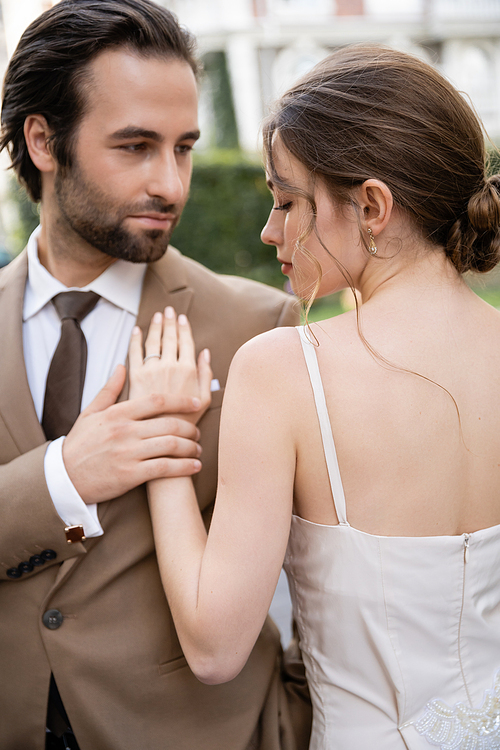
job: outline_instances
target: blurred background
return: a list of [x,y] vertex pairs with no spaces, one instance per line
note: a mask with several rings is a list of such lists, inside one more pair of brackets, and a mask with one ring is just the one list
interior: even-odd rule
[[[494,144],[500,143],[500,0],[156,0],[173,11],[197,37],[204,70],[200,86],[200,117],[202,137],[196,148],[191,197],[172,241],[181,251],[219,272],[246,276],[277,286],[284,286],[274,250],[261,244],[259,235],[272,203],[266,187],[260,152],[260,123],[275,99],[300,76],[337,47],[361,41],[375,41],[415,54],[438,68],[472,103],[486,127],[494,172],[500,167]],[[7,172],[0,181],[0,265],[21,250],[31,229],[38,223],[38,212]],[[38,15],[59,0],[0,0],[0,68],[1,76],[24,28]],[[500,307],[500,274],[494,271],[486,277],[469,279],[471,284],[487,300]],[[323,317],[342,310],[342,297],[337,296],[317,302],[312,316]],[[5,153],[0,166],[9,166]]]

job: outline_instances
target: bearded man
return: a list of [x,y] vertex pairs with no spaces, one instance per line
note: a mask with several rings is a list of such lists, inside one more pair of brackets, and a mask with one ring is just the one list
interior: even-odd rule
[[[180,27],[173,15],[149,0],[62,0],[27,28],[10,63],[4,85],[1,148],[8,148],[18,178],[41,208],[41,223],[22,254],[0,274],[0,596],[1,750],[41,750],[45,747],[90,750],[196,750],[294,750],[307,747],[309,711],[283,666],[277,628],[268,620],[243,672],[229,684],[213,687],[197,682],[183,657],[159,578],[144,483],[151,478],[195,474],[198,498],[208,523],[216,488],[218,414],[228,367],[235,350],[249,338],[274,326],[296,322],[291,301],[278,291],[244,280],[217,276],[167,245],[189,194],[191,151],[198,137],[196,66],[191,35]],[[214,377],[223,388],[214,392],[211,407],[196,427],[174,415],[194,409],[189,401],[166,395],[128,401],[123,367],[134,324],[146,329],[153,313],[168,306],[189,315],[198,349],[211,349]],[[204,468],[199,469],[200,441]]]

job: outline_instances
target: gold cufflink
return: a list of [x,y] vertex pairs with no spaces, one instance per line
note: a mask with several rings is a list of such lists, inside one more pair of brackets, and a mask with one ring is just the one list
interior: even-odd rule
[[86,539],[84,531],[83,525],[76,525],[74,526],[65,527],[65,531],[67,543],[71,544],[84,541]]

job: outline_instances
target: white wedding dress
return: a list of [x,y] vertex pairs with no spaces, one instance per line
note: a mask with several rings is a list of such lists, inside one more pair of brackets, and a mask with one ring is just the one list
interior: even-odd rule
[[310,750],[432,750],[500,750],[500,525],[460,536],[408,537],[383,537],[361,532],[348,524],[345,499],[314,345],[308,341],[303,328],[299,331],[316,402],[330,479],[339,525],[331,526],[316,524],[293,516],[285,563],[314,710]]

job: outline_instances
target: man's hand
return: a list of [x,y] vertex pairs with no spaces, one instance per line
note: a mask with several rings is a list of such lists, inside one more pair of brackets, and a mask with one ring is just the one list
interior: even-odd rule
[[82,499],[88,504],[110,500],[149,480],[163,477],[188,476],[198,472],[202,466],[198,459],[201,449],[195,441],[199,438],[199,432],[195,425],[169,414],[186,414],[186,418],[200,409],[200,400],[180,395],[161,395],[155,394],[116,404],[117,399],[125,383],[125,368],[119,365],[114,374],[92,402],[80,415],[64,441],[63,448],[63,458],[68,475]]

